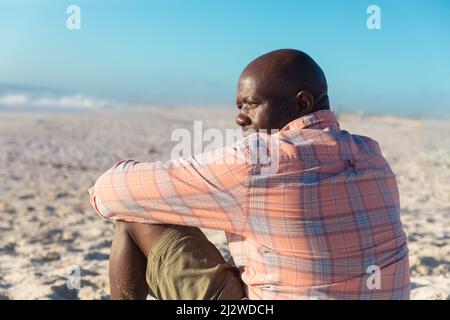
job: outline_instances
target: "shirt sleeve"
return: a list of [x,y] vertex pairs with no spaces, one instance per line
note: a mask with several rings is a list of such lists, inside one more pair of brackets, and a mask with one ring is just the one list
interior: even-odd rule
[[152,223],[175,224],[223,230],[236,233],[241,229],[245,218],[248,168],[245,163],[243,153],[231,146],[195,156],[162,162],[143,163],[131,160],[124,160],[120,161],[98,178],[94,186],[89,191],[91,204],[99,215],[107,219],[144,223]]

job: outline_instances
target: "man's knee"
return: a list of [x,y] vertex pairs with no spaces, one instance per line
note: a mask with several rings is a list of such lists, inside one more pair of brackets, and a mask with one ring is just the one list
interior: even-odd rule
[[115,227],[117,232],[123,233],[127,233],[128,234],[134,238],[134,235],[141,234],[147,234],[153,231],[160,230],[164,229],[167,225],[146,224],[140,223],[130,222],[117,220],[115,223]]
[[123,233],[128,233],[128,228],[129,222],[121,221],[116,221],[115,224],[115,228],[116,232]]
[[139,223],[120,221],[116,221],[116,231],[120,234],[124,234],[130,237],[133,242],[139,247],[144,255],[147,255],[149,251],[152,247],[155,242],[159,237],[167,228],[171,226],[166,224],[149,224]]

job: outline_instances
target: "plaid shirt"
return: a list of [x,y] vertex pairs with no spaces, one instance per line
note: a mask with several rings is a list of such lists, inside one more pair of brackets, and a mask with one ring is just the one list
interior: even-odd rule
[[[89,190],[93,207],[104,218],[144,223],[167,223],[225,230],[230,252],[245,284],[249,299],[408,299],[410,289],[407,241],[399,215],[399,196],[395,176],[382,154],[377,142],[367,137],[351,134],[341,129],[332,111],[324,109],[294,120],[277,133],[269,136],[261,133],[249,135],[233,146],[204,153],[200,155],[163,162],[143,163],[130,160],[118,162],[98,179],[94,187]],[[262,172],[271,165],[250,161],[256,146],[266,145],[269,157],[276,153],[277,170]]]

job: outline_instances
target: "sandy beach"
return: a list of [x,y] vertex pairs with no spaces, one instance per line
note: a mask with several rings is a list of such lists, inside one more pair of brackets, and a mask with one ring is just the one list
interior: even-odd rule
[[[152,108],[142,109],[110,109],[80,112],[0,112],[0,299],[109,299],[108,270],[109,251],[114,229],[113,223],[101,220],[90,206],[87,190],[101,173],[121,159],[152,161],[169,159],[172,146],[177,143],[171,140],[171,132],[177,128],[193,129],[193,120],[202,120],[205,128],[234,128],[235,109],[207,108]],[[401,214],[409,242],[413,299],[450,299],[450,121],[390,116],[371,116],[353,113],[339,115],[341,128],[352,133],[365,135],[377,140],[398,178],[401,200]],[[222,231],[204,230],[210,240],[214,242],[224,256],[228,255],[226,242]],[[81,281],[79,290],[68,290],[67,281],[71,265],[80,267]]]

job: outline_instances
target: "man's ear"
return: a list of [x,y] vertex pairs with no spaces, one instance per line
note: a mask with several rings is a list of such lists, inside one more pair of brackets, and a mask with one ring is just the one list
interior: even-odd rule
[[312,112],[314,108],[314,98],[312,94],[308,91],[304,90],[301,91],[296,94],[296,99],[297,105],[299,109],[300,115],[303,116]]

